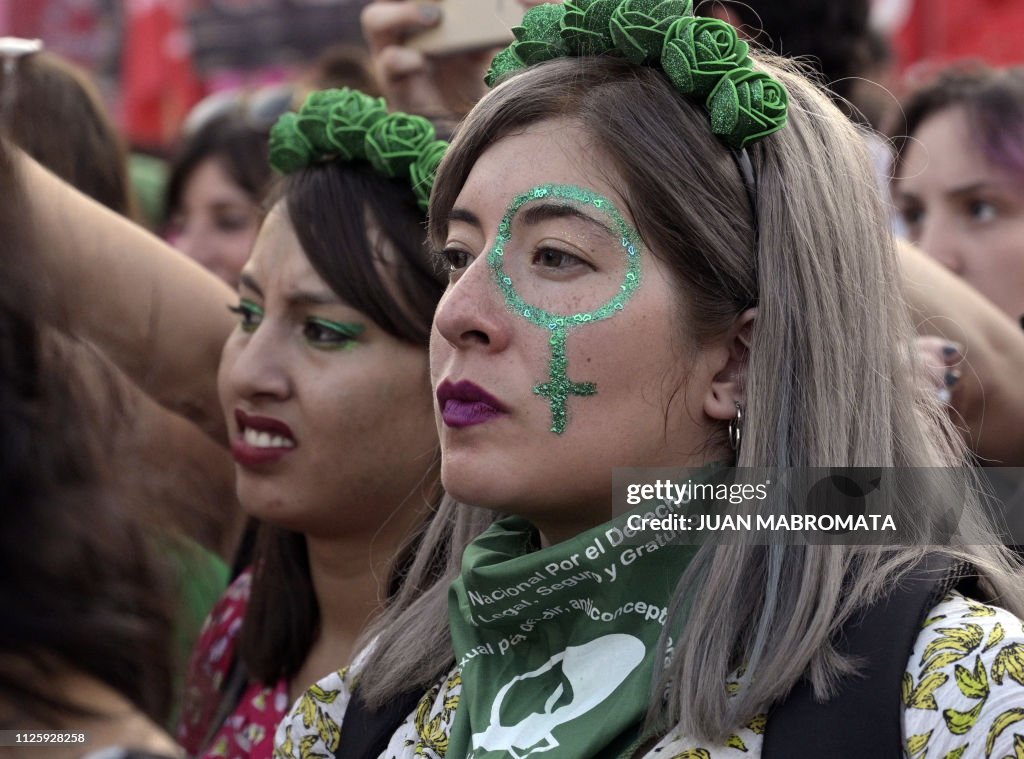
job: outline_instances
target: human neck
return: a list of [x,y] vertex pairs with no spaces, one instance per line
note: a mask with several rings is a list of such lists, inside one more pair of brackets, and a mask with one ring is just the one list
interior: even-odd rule
[[320,627],[320,638],[332,639],[336,642],[348,641],[351,646],[386,599],[390,564],[400,545],[400,540],[386,541],[376,539],[370,549],[366,536],[359,540],[336,540],[307,537],[310,572],[314,593],[319,607]]
[[364,631],[386,602],[393,561],[423,516],[423,511],[407,506],[394,513],[399,515],[374,533],[354,532],[343,537],[320,537],[307,535],[306,539],[312,585],[319,609],[319,631],[301,669],[292,680],[290,688],[296,695],[325,675],[349,665],[357,652],[356,645]]

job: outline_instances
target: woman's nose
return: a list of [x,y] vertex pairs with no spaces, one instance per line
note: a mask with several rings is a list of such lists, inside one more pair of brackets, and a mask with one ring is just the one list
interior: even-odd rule
[[231,392],[239,398],[253,399],[264,398],[279,400],[286,398],[291,394],[292,384],[288,369],[287,349],[280,345],[281,341],[272,326],[264,323],[259,326],[243,341],[228,341],[222,357],[224,380]]
[[442,297],[435,314],[434,327],[443,339],[453,347],[461,349],[481,349],[491,352],[501,351],[507,346],[509,335],[509,316],[484,255],[480,256],[457,276]]
[[918,243],[924,252],[957,275],[963,275],[964,259],[962,248],[963,242],[962,235],[949,220],[940,215],[932,214],[924,224]]

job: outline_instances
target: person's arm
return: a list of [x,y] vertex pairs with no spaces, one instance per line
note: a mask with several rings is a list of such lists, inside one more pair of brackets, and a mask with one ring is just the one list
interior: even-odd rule
[[920,335],[938,335],[963,347],[963,360],[959,368],[960,378],[952,389],[951,400],[954,416],[972,450],[986,463],[1016,466],[1024,465],[1024,361],[1024,331],[982,295],[912,245],[900,243],[900,254],[904,280],[904,293],[909,303],[916,328]]
[[28,224],[34,235],[34,248],[47,283],[43,313],[102,350],[129,377],[163,406],[192,420],[217,442],[226,443],[226,429],[217,394],[217,372],[221,350],[236,321],[226,308],[238,298],[223,282],[148,232],[79,193],[18,151],[15,156],[23,188],[28,196]]

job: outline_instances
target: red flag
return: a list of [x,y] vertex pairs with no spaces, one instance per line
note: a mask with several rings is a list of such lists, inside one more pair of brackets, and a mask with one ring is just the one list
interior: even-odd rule
[[192,67],[188,34],[184,21],[186,8],[184,0],[125,0],[125,39],[122,63],[123,121],[128,138],[135,144],[158,147],[165,145],[174,138],[184,117],[203,94],[202,86]]
[[976,0],[966,3],[961,0],[876,0],[877,5],[882,6],[913,4],[909,14],[904,13],[905,22],[896,30],[896,43],[903,65],[911,65],[920,62],[936,65],[966,58],[980,59],[994,65],[1024,64],[1024,48],[1020,45],[1024,35],[1024,4],[1016,0]]

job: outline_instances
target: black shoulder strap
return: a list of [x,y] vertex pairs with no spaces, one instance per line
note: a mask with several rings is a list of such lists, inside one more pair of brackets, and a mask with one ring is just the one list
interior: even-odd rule
[[903,674],[926,615],[951,589],[958,588],[970,594],[971,569],[948,558],[930,554],[888,594],[844,626],[837,648],[863,663],[859,670],[862,676],[846,678],[837,696],[824,703],[816,702],[809,682],[801,680],[784,701],[776,705],[769,713],[762,752],[762,759],[787,759],[803,757],[898,759],[902,757],[902,727],[901,686]]
[[341,727],[339,745],[334,755],[335,759],[376,759],[384,752],[390,739],[404,721],[413,711],[426,692],[421,689],[411,690],[398,695],[390,702],[379,709],[372,709],[362,700],[358,686],[354,691],[348,705],[345,710]]

